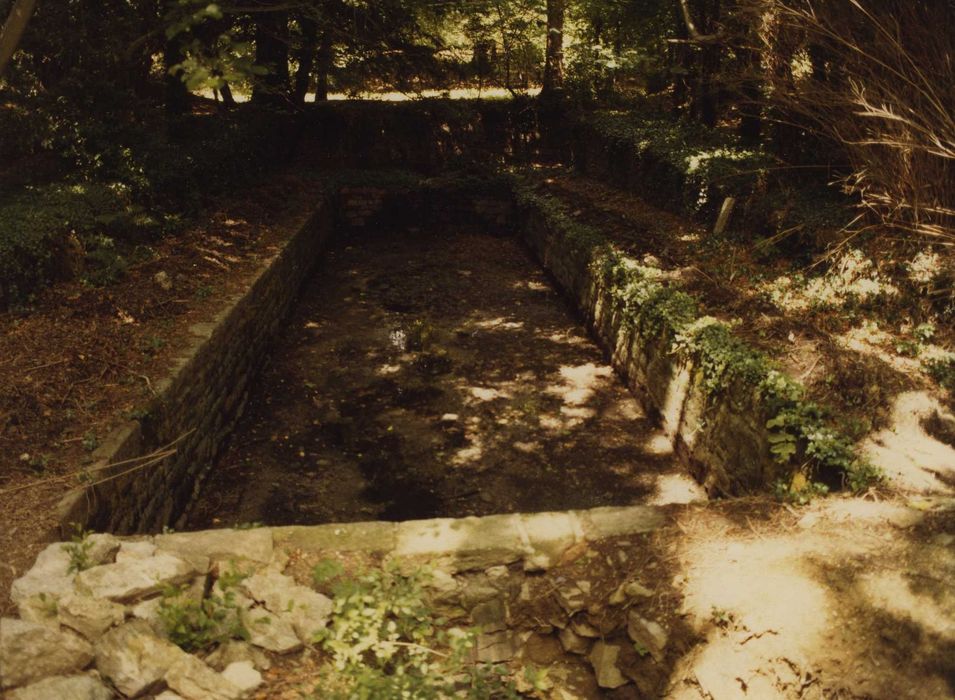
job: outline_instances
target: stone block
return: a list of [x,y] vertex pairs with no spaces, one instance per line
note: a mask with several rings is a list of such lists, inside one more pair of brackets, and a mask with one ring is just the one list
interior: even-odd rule
[[397,524],[382,522],[364,522],[343,524],[310,526],[293,526],[272,528],[277,546],[300,549],[309,552],[354,552],[387,553],[395,549]]
[[492,566],[512,563],[521,559],[527,551],[519,515],[499,515],[480,518],[474,517],[459,519],[439,519],[403,522],[397,525],[397,540],[393,555],[399,558],[433,560],[439,566],[453,572],[488,568]]
[[203,557],[220,560],[243,559],[266,564],[273,558],[273,542],[272,533],[269,528],[254,528],[246,530],[223,529],[198,532],[169,534],[156,536],[154,542],[159,549],[174,553],[184,558],[193,557]]
[[521,525],[526,539],[527,552],[524,558],[524,569],[530,571],[547,569],[558,563],[563,554],[575,544],[584,539],[583,527],[574,513],[538,513],[520,516]]
[[190,564],[176,556],[160,552],[156,556],[143,560],[134,560],[98,566],[83,571],[77,577],[77,589],[95,598],[103,598],[119,602],[130,601],[160,592],[165,586],[183,583],[199,572]]
[[68,674],[79,671],[86,667],[93,659],[93,648],[88,642],[71,632],[62,631],[50,625],[34,623],[17,619],[5,618],[0,621],[0,688],[6,688],[27,685],[51,676]]
[[581,521],[586,538],[590,541],[594,541],[607,538],[650,532],[662,526],[665,520],[662,509],[650,506],[632,506],[628,507],[611,507],[599,508],[576,512]]
[[75,578],[74,574],[68,573],[70,562],[70,556],[63,548],[65,543],[55,543],[46,547],[38,556],[32,568],[23,576],[14,581],[11,588],[11,598],[17,604],[29,598],[42,595],[55,599],[72,592]]
[[89,674],[66,676],[54,676],[9,693],[8,700],[111,700],[114,696],[113,692],[105,685],[95,673]]
[[156,636],[148,624],[140,620],[135,620],[110,631],[97,642],[95,649],[97,670],[127,697],[136,697],[160,686],[167,671],[180,659],[188,655],[172,643]]

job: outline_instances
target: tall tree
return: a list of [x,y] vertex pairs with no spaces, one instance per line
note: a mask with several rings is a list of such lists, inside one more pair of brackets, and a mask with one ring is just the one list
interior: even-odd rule
[[16,0],[9,16],[0,31],[0,76],[2,76],[7,64],[14,54],[32,15],[36,4],[36,0]]
[[297,70],[295,74],[292,98],[295,105],[303,105],[310,85],[313,67],[316,57],[316,52],[318,41],[318,24],[315,17],[305,15],[298,18],[298,24],[300,31],[300,44],[296,53]]
[[563,88],[564,66],[564,25],[566,0],[547,0],[546,7],[546,26],[547,32],[546,41],[545,64],[542,88],[543,93],[548,94]]
[[290,76],[289,67],[289,37],[288,14],[283,10],[269,8],[255,14],[255,38],[256,64],[267,71],[264,76],[254,82],[251,102],[262,104],[280,105],[288,101]]
[[690,111],[709,127],[715,127],[719,117],[719,89],[716,81],[721,62],[724,37],[724,33],[720,25],[722,0],[679,0],[680,9],[688,32],[690,42],[698,45],[700,58],[697,70]]

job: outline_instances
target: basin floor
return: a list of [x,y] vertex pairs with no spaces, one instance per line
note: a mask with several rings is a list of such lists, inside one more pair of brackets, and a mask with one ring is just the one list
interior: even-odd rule
[[405,233],[383,232],[343,238],[330,250],[303,294],[250,397],[246,411],[224,455],[213,468],[188,516],[188,529],[254,523],[277,525],[561,510],[636,503],[684,502],[704,497],[700,489],[683,471],[636,401],[609,366],[577,317],[524,247],[510,238],[446,231]]

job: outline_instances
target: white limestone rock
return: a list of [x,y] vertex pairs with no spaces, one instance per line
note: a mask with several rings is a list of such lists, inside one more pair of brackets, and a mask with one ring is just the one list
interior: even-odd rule
[[184,655],[169,668],[165,675],[165,680],[170,688],[188,700],[238,700],[245,694],[238,686],[221,674],[215,671],[195,656]]
[[614,689],[626,684],[630,681],[623,675],[617,666],[617,661],[620,655],[621,649],[619,645],[607,643],[603,641],[597,641],[591,651],[589,659],[594,671],[597,682],[601,688]]
[[96,598],[103,598],[119,602],[128,602],[159,592],[166,586],[185,582],[197,573],[193,566],[182,559],[169,554],[161,553],[146,560],[133,560],[97,566],[81,572],[77,577],[77,589]]
[[107,632],[95,646],[97,669],[103,677],[108,678],[117,689],[128,697],[136,697],[156,688],[162,681],[167,672],[176,662],[187,654],[177,646],[156,636],[145,621],[135,620]]
[[8,695],[9,700],[111,700],[114,696],[113,692],[103,684],[97,675],[93,674],[66,676],[53,676],[12,692]]
[[125,541],[120,544],[119,550],[116,552],[115,562],[120,563],[136,560],[142,560],[153,556],[157,550],[156,545],[148,541]]
[[230,640],[222,644],[205,659],[206,663],[218,671],[222,671],[231,664],[238,662],[247,662],[253,665],[257,670],[268,670],[271,666],[271,662],[265,653],[245,642],[236,640]]
[[650,652],[655,661],[661,662],[664,656],[664,652],[668,642],[668,635],[661,625],[653,621],[641,617],[636,611],[631,610],[628,616],[627,632],[633,642]]
[[22,577],[13,582],[11,590],[11,599],[18,605],[24,600],[42,594],[55,599],[72,592],[74,583],[74,574],[68,572],[70,564],[70,555],[63,549],[64,543],[55,543],[46,547],[38,556],[32,568]]
[[84,541],[89,547],[86,553],[89,562],[94,566],[110,563],[115,559],[115,556],[120,547],[121,541],[113,535],[104,533],[95,533],[87,535]]
[[255,607],[240,612],[240,618],[243,625],[249,633],[249,641],[254,645],[273,652],[286,653],[297,651],[302,648],[303,644],[291,623],[281,616],[276,615],[261,607]]
[[132,618],[146,622],[155,633],[160,636],[164,636],[164,631],[163,624],[159,615],[159,609],[163,599],[161,596],[141,601],[130,608]]
[[261,673],[248,661],[241,661],[229,664],[222,672],[222,676],[228,680],[240,690],[243,696],[248,695],[262,684],[263,680]]
[[71,594],[60,599],[57,608],[57,619],[63,625],[72,629],[91,641],[95,641],[110,628],[123,622],[125,618],[125,610],[124,606],[109,601],[76,594]]
[[40,624],[12,618],[5,618],[0,621],[0,688],[6,688],[27,685],[51,676],[68,674],[79,671],[86,667],[93,659],[93,649],[89,643],[75,634],[44,624]]
[[[58,627],[57,611],[59,604],[59,599],[50,595],[42,593],[20,600],[17,605],[20,618],[26,621]],[[72,595],[68,593],[66,596]]]
[[289,622],[302,642],[311,643],[318,632],[325,627],[331,615],[333,604],[329,598],[307,587],[297,584],[293,578],[271,571],[265,571],[244,579],[240,584],[242,589],[253,599],[261,603],[271,612]]

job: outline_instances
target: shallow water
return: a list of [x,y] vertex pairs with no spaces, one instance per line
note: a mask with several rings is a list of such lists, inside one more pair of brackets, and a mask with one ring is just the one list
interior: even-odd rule
[[307,288],[252,393],[246,413],[188,516],[188,529],[258,522],[275,525],[382,519],[391,520],[566,509],[690,499],[701,493],[684,475],[635,400],[612,371],[578,319],[530,255],[514,240],[487,235],[389,232],[340,242],[327,256]]

